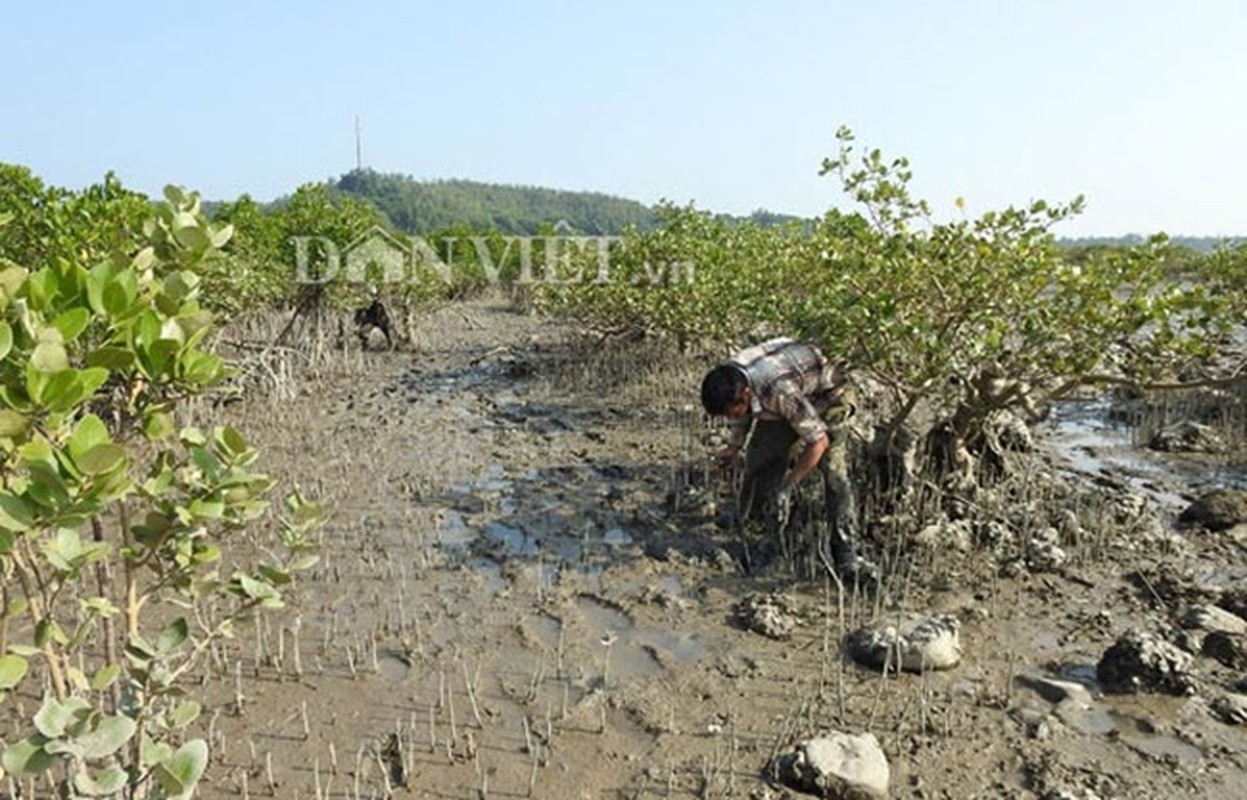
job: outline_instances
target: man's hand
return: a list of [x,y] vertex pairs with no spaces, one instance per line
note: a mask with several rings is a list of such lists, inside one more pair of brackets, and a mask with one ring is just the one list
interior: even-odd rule
[[732,467],[738,460],[740,453],[739,447],[729,445],[717,454],[715,458],[718,467],[724,469]]

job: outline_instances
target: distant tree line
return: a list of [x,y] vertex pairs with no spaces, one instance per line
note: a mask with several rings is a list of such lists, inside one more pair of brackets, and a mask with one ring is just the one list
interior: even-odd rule
[[653,210],[639,202],[596,192],[566,191],[526,186],[505,185],[463,180],[420,181],[408,176],[363,169],[349,172],[329,184],[331,191],[368,203],[384,214],[394,227],[406,233],[421,234],[456,226],[465,226],[478,230],[493,230],[510,234],[537,234],[541,229],[564,222],[577,232],[591,234],[614,234],[632,226],[648,230],[657,223]]
[[[1072,249],[1081,249],[1115,247],[1134,247],[1146,243],[1150,237],[1139,234],[1129,234],[1115,237],[1062,237],[1057,240],[1058,245]],[[1247,237],[1238,236],[1215,237],[1211,236],[1174,236],[1169,239],[1170,246],[1185,249],[1204,254],[1210,253],[1221,247],[1236,247],[1247,243]]]
[[[406,175],[359,169],[325,182],[330,194],[366,203],[376,209],[396,230],[411,234],[424,234],[454,228],[530,236],[564,223],[577,233],[596,235],[617,235],[632,227],[643,232],[654,229],[660,221],[657,209],[637,201],[597,192],[560,190],[538,187],[489,183],[467,180],[419,180]],[[767,227],[805,221],[795,216],[759,209],[746,216],[716,215],[726,222],[749,222]],[[268,205],[280,209],[290,198],[283,197]],[[215,204],[207,204],[208,211],[214,211]]]

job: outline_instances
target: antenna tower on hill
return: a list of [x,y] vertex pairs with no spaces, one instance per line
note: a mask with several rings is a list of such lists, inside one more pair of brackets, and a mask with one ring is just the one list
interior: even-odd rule
[[355,139],[356,161],[356,171],[362,170],[362,136],[360,118],[356,114],[355,121]]

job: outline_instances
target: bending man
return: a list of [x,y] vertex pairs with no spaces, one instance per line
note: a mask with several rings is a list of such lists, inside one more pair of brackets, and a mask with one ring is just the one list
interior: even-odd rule
[[775,515],[781,527],[787,524],[793,490],[818,467],[823,477],[830,525],[832,553],[842,574],[856,570],[856,501],[848,473],[846,422],[854,410],[847,378],[816,346],[779,337],[741,351],[706,374],[701,387],[702,406],[710,415],[725,416],[734,422],[731,441],[718,458],[724,465],[734,463],[744,451],[744,474],[739,503],[743,518],[757,518],[769,512]]

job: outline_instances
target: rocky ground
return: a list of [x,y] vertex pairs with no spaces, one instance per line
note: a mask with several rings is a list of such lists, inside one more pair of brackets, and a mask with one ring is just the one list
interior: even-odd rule
[[[487,302],[447,308],[423,322],[414,351],[356,353],[298,384],[294,396],[234,403],[221,412],[262,446],[264,468],[327,500],[334,515],[321,536],[322,561],[298,582],[290,609],[248,631],[204,671],[202,726],[215,748],[202,797],[639,798],[780,798],[836,784],[819,766],[846,758],[870,797],[886,758],[887,796],[899,798],[1241,798],[1247,793],[1247,700],[1235,692],[1247,662],[1242,528],[1175,527],[1188,501],[1220,481],[1205,461],[1163,467],[1094,426],[1094,418],[1065,418],[1041,432],[1029,468],[962,505],[959,521],[916,506],[875,522],[872,545],[888,573],[878,593],[839,592],[828,578],[776,558],[746,575],[740,563],[761,544],[714,523],[724,485],[707,470],[710,432],[694,405],[702,364],[684,364],[630,347],[571,347],[565,328]],[[1238,523],[1233,496],[1222,519]]]

